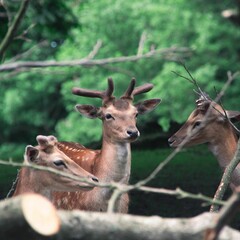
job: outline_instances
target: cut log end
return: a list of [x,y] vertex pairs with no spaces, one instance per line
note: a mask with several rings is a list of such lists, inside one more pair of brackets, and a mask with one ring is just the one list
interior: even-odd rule
[[26,220],[31,227],[38,233],[45,236],[50,236],[55,234],[59,231],[60,227],[60,220],[57,214],[57,212],[55,208],[48,199],[47,199],[40,195],[34,194],[26,194],[23,198],[22,203],[21,201],[23,214]]

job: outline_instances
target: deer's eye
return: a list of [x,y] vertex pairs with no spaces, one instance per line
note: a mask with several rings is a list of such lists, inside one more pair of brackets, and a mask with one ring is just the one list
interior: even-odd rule
[[201,122],[202,121],[196,121],[194,125],[193,124],[193,129],[199,126],[200,126]]
[[106,120],[114,119],[114,117],[110,114],[109,113],[105,115]]
[[64,161],[60,160],[57,160],[53,162],[55,166],[59,167],[63,166],[63,167],[67,168],[67,167]]
[[135,118],[139,117],[138,116],[138,113],[136,113]]

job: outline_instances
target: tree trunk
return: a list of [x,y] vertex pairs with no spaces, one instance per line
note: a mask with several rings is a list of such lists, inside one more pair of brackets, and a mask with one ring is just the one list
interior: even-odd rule
[[[90,212],[76,211],[69,212],[63,211],[58,211],[62,222],[62,227],[59,233],[55,239],[60,240],[74,240],[78,239],[85,240],[142,240],[158,240],[162,239],[167,240],[203,240],[205,235],[205,231],[210,227],[216,216],[216,214],[210,213],[205,213],[193,218],[185,219],[170,219],[158,217],[159,216],[146,217],[127,215]],[[237,231],[228,227],[224,227],[218,239],[229,239],[234,240],[240,239],[240,232]]]
[[0,202],[0,238],[3,240],[7,240],[16,239],[20,240],[33,239],[44,239],[44,237],[40,238],[40,236],[50,236],[57,233],[59,231],[60,225],[59,216],[58,218],[57,212],[53,205],[45,198],[39,195],[33,194],[25,194],[18,197],[16,197],[6,200]]
[[[156,216],[149,217],[135,216],[124,214],[114,214],[91,212],[77,211],[56,211],[52,204],[40,195],[32,194],[28,194],[8,199],[0,202],[0,238],[6,240],[40,240],[44,239],[59,240],[134,240],[158,240],[162,239],[167,240],[203,240],[205,236],[206,231],[211,227],[217,216],[215,213],[205,213],[195,217],[186,219],[167,218],[163,218]],[[220,234],[219,239],[227,239],[236,240],[240,239],[240,232],[225,226]],[[59,222],[61,222],[61,227],[59,231]]]

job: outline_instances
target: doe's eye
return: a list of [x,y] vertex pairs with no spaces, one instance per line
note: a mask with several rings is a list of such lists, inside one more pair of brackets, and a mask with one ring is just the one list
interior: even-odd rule
[[105,117],[108,121],[110,119],[114,119],[114,117],[110,114],[109,113],[105,115]]
[[55,166],[59,166],[58,167],[62,166],[66,168],[67,168],[67,167],[64,161],[60,160],[57,160],[53,162]]
[[193,129],[199,126],[200,126],[201,122],[202,121],[196,121],[194,125],[193,124]]
[[135,118],[139,117],[138,116],[138,113],[136,113]]

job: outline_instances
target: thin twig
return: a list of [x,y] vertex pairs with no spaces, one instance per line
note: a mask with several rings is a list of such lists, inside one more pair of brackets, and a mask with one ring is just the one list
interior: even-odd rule
[[95,57],[102,45],[102,41],[100,40],[98,40],[93,49],[88,55],[86,59],[93,59]]
[[146,32],[144,31],[141,36],[140,39],[137,52],[137,56],[141,56],[143,54],[144,46],[147,36]]
[[47,46],[48,42],[48,41],[45,40],[41,42],[31,48],[24,52],[15,56],[7,61],[5,62],[9,63],[14,62],[20,59],[28,56],[34,52],[34,50],[44,46]]
[[[182,198],[187,198],[201,200],[209,204],[216,203],[216,204],[225,205],[224,201],[213,201],[210,197],[200,194],[195,194],[186,192],[178,188],[175,190],[170,190],[162,188],[147,187],[145,186],[127,185],[123,184],[114,182],[109,183],[105,183],[99,182],[98,183],[90,181],[86,178],[82,178],[75,175],[69,174],[55,169],[50,167],[35,165],[37,164],[32,164],[16,163],[18,162],[0,160],[0,165],[4,165],[16,167],[26,167],[37,170],[49,172],[54,174],[68,178],[73,180],[90,184],[96,187],[107,188],[109,188],[113,190],[117,189],[120,195],[126,192],[132,191],[135,190],[147,192],[154,192],[154,193],[170,195]],[[114,209],[115,204],[115,200],[112,200],[111,204],[114,208],[110,207],[110,208]],[[118,199],[114,195],[113,199]]]
[[22,3],[16,16],[13,21],[13,22],[10,27],[9,27],[7,32],[5,36],[0,45],[0,58],[1,60],[4,54],[11,42],[14,37],[15,34],[19,26],[24,15],[26,11],[30,0],[22,0]]

